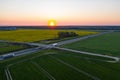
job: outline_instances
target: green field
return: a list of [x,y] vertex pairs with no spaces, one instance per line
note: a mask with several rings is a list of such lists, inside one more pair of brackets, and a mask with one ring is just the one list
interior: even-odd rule
[[103,54],[115,56],[119,57],[118,56],[120,57],[120,32],[114,32],[112,33],[106,34],[92,38],[87,39],[82,41],[80,41],[73,43],[65,45],[62,46],[62,47],[74,49],[79,50],[91,52]]
[[24,49],[31,48],[29,46],[25,45],[21,45],[10,43],[0,42],[0,55],[7,53],[16,51]]
[[57,38],[58,37],[57,34],[58,32],[63,31],[68,31],[77,32],[75,33],[79,34],[79,36],[83,36],[91,34],[95,34],[98,32],[88,31],[74,30],[39,30],[35,29],[37,30],[33,29],[35,30],[27,29],[20,29],[20,30],[6,31],[0,31],[0,40],[17,41],[15,42],[32,42],[44,40]]
[[16,58],[14,58],[4,61],[0,62],[0,80],[6,80],[5,72],[4,71],[6,65],[12,64],[9,68],[9,70],[13,79],[14,80],[50,80],[50,79],[52,80],[56,79],[57,80],[93,80],[97,78],[97,79],[106,80],[120,80],[120,75],[119,77],[120,71],[120,62],[116,63],[110,63],[105,61],[108,60],[112,60],[108,58],[105,58],[97,57],[81,54],[68,52],[64,51],[54,50],[43,50],[43,51],[33,54],[21,56]]

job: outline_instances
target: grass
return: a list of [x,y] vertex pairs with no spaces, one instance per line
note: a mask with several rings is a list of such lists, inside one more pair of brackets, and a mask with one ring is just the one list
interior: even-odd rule
[[[66,30],[38,30],[36,29],[37,30],[33,29],[35,30],[27,29],[20,29],[20,30],[6,31],[0,31],[0,40],[17,41],[15,42],[33,42],[40,41],[44,40],[57,38],[57,33],[60,31],[66,31]],[[67,33],[69,31],[75,32],[81,36],[83,36],[91,34],[96,34],[97,32],[90,31],[86,31],[74,30],[68,30],[67,29]]]
[[110,55],[115,56],[119,56],[120,58],[120,53],[119,55],[120,51],[120,32],[114,32],[112,33],[106,34],[92,38],[87,39],[83,41],[79,41],[74,43],[66,44],[68,45],[63,45],[62,47],[73,49],[86,51],[91,52],[102,54]]
[[15,65],[11,67],[10,68],[11,75],[12,75],[14,80],[21,80],[19,79],[24,80],[49,80],[49,78],[44,75],[43,72],[42,72],[34,65],[30,62],[28,61],[21,63]]
[[26,45],[22,45],[14,44],[10,43],[0,42],[0,55],[11,52],[20,50],[30,48],[30,47]]
[[[56,60],[48,56],[42,56],[44,57],[40,57],[34,60],[36,63],[37,61],[37,64],[43,68],[49,73],[57,80],[80,80],[78,79],[86,80],[90,80],[92,79],[87,76],[69,67],[63,64],[62,64]],[[72,75],[72,79],[71,77]]]
[[119,70],[120,63],[116,63],[118,64],[116,65],[112,63],[107,63],[108,64],[112,66],[110,67],[107,65],[103,65],[106,64],[106,62],[99,61],[93,60],[88,60],[82,59],[79,57],[77,57],[73,56],[69,57],[66,55],[54,55],[54,57],[59,59],[76,67],[79,69],[80,69],[88,73],[101,79],[102,80],[113,80],[114,79],[119,80],[120,79],[119,74],[120,68]]
[[[49,80],[48,78],[48,74],[44,71],[46,71],[57,80],[91,80],[93,79],[84,74],[74,69],[69,66],[64,64],[57,60],[58,59],[62,60],[62,61],[71,65],[79,69],[80,70],[84,71],[89,74],[96,77],[100,78],[102,80],[111,80],[116,79],[114,80],[119,80],[120,78],[119,73],[120,75],[120,62],[116,63],[110,63],[103,61],[106,60],[112,60],[108,58],[104,58],[98,57],[90,56],[82,54],[79,54],[71,52],[55,50],[44,50],[33,54],[27,55],[25,55],[18,57],[3,61],[0,62],[0,80],[6,80],[6,77],[4,71],[5,66],[6,66],[12,63],[16,63],[16,64],[13,65],[9,67],[9,69],[11,73],[14,80],[40,80]],[[36,63],[37,65],[33,64]],[[25,60],[27,61],[22,61]],[[15,62],[19,62],[17,63]],[[47,55],[48,54],[50,55]]]

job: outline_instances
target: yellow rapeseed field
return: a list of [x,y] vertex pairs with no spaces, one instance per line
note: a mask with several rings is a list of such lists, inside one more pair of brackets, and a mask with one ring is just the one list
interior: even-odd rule
[[19,42],[31,42],[43,40],[50,39],[57,37],[57,33],[60,31],[70,31],[75,32],[80,35],[82,36],[85,35],[91,34],[95,34],[96,32],[89,31],[75,30],[39,30],[35,29],[37,30],[26,29],[22,29],[20,30],[6,31],[0,31],[0,40],[5,40]]

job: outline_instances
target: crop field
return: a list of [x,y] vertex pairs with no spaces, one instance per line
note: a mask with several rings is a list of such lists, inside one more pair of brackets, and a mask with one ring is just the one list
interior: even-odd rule
[[10,43],[0,42],[0,55],[10,52],[16,51],[24,49],[29,48],[28,46],[24,45],[18,45]]
[[85,51],[96,53],[110,55],[120,57],[120,32],[115,32],[107,34],[106,34],[92,38],[87,39],[82,41],[80,41],[73,43],[61,46],[63,47],[73,49]]
[[119,77],[120,71],[120,62],[114,63],[106,62],[112,60],[108,58],[95,57],[82,54],[70,52],[65,51],[53,50],[44,50],[40,52],[38,52],[34,54],[27,55],[16,58],[11,59],[6,61],[0,62],[0,80],[6,80],[5,70],[8,68],[8,70],[10,73],[9,77],[10,76],[11,76],[13,80],[50,80],[120,80],[120,75]]
[[[17,41],[15,42],[33,42],[43,40],[49,39],[53,39],[57,37],[57,33],[61,31],[67,31],[65,30],[39,30],[35,29],[37,30],[25,29],[24,30],[22,29],[20,30],[6,31],[0,31],[0,40]],[[83,36],[91,34],[96,34],[97,32],[88,31],[74,30],[66,30],[69,31],[75,32],[81,36]]]

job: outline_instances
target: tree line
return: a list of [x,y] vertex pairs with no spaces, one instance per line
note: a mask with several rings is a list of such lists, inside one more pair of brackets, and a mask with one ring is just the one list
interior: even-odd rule
[[74,32],[58,32],[58,38],[61,38],[72,37],[78,36],[78,34]]

